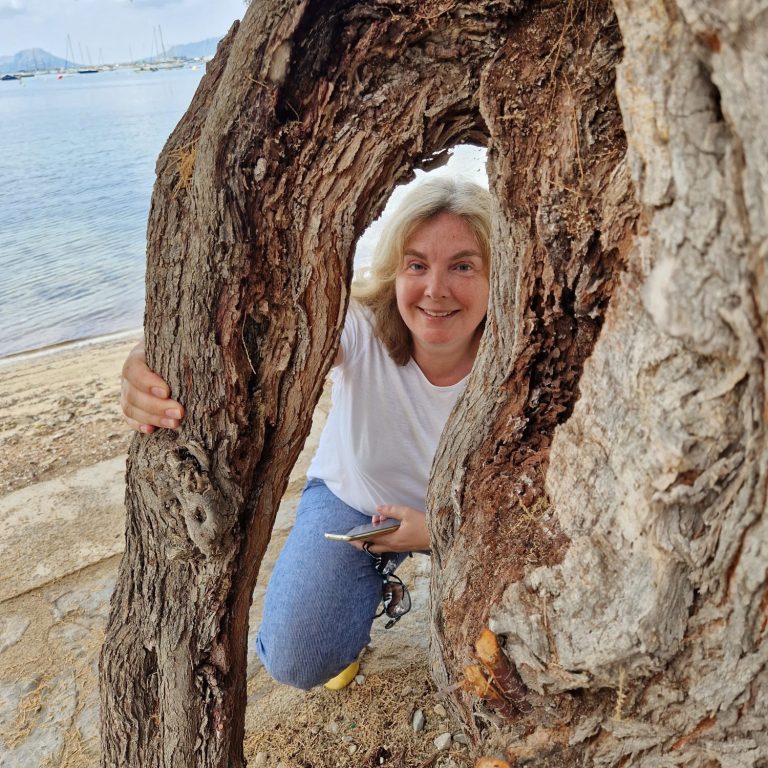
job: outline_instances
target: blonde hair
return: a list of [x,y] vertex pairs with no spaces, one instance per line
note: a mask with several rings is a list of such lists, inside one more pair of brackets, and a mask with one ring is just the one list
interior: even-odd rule
[[412,337],[398,310],[395,291],[395,280],[402,266],[406,243],[417,227],[426,221],[442,213],[451,213],[464,219],[477,238],[485,270],[489,273],[491,232],[490,213],[490,193],[483,187],[463,179],[448,177],[436,177],[422,182],[406,195],[388,222],[375,248],[371,265],[361,276],[356,276],[352,286],[352,297],[372,311],[376,334],[385,346],[393,360],[399,365],[406,365],[412,356]]

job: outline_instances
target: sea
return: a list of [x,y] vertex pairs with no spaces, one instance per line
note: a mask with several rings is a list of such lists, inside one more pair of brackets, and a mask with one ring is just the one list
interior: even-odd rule
[[[203,67],[139,72],[128,69],[65,76],[43,75],[0,83],[0,360],[65,344],[138,331],[142,325],[147,220],[157,158],[169,134],[185,112],[204,73]],[[458,146],[448,164],[435,173],[457,173],[486,185],[484,149]],[[359,241],[355,264],[367,262],[386,213]],[[387,210],[397,203],[403,188],[393,194]]]

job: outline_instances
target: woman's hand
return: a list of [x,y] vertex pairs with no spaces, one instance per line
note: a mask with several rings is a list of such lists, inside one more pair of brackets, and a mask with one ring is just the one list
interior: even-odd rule
[[121,387],[121,406],[124,417],[132,428],[143,433],[152,433],[156,427],[177,428],[184,414],[184,409],[181,404],[169,398],[170,394],[169,387],[162,378],[150,370],[146,364],[143,340],[132,349],[123,365]]
[[[426,523],[425,513],[416,509],[406,506],[378,505],[377,514],[371,520],[375,524],[386,518],[393,518],[401,521],[400,527],[394,532],[376,537],[371,540],[369,551],[373,554],[379,554],[385,552],[407,552],[428,550],[430,546],[429,534]],[[350,542],[359,549],[363,548],[364,542]]]

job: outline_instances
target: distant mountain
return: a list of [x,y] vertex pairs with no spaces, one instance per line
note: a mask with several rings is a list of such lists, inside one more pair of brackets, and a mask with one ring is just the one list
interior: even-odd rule
[[219,37],[213,37],[197,42],[178,45],[171,47],[167,52],[168,58],[200,58],[214,55],[218,44],[221,38]]
[[[60,58],[40,48],[21,50],[13,56],[0,56],[0,74],[28,71],[59,69],[67,66],[71,68],[82,68],[83,65]],[[167,58],[186,58],[190,59],[214,56],[220,37],[213,37],[198,42],[176,45],[167,50],[166,54]],[[146,63],[160,57],[153,57],[149,59],[143,59]]]
[[0,56],[0,73],[9,73],[23,71],[32,71],[64,68],[64,66],[75,67],[80,67],[81,65],[60,58],[40,48],[21,50],[12,56]]

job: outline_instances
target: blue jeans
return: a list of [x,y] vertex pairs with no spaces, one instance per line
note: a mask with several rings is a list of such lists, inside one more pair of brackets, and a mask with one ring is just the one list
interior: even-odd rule
[[[312,479],[305,486],[297,511],[295,523],[279,556],[266,590],[262,622],[256,638],[256,650],[267,672],[277,681],[305,690],[324,683],[353,662],[370,640],[370,630],[382,596],[382,578],[376,571],[372,557],[346,543],[324,539],[324,532],[342,532],[369,521],[370,517],[347,505],[330,492],[322,481]],[[407,553],[400,553],[399,562],[407,558]]]

